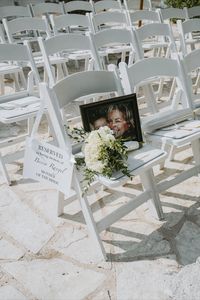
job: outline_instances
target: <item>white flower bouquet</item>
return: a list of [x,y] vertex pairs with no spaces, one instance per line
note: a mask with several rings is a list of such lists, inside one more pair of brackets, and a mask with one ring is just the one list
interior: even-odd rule
[[113,172],[120,171],[126,176],[130,177],[130,173],[127,166],[128,150],[125,144],[123,139],[117,138],[113,135],[113,131],[109,127],[105,126],[100,128],[97,130],[91,131],[86,138],[85,143],[83,147],[83,152],[84,156],[76,158],[77,167],[82,166],[83,174],[83,189],[85,193],[90,185],[97,175],[105,176],[109,178],[113,175]]

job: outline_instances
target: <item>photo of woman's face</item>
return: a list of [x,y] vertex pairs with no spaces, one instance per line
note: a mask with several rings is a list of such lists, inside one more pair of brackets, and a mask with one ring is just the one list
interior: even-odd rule
[[108,126],[113,130],[114,134],[116,137],[120,137],[129,129],[129,125],[126,120],[123,112],[122,112],[117,109],[113,110],[108,113]]

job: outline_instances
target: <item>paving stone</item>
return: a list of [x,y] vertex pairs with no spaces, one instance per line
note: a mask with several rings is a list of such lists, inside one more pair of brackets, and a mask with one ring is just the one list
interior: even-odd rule
[[164,215],[164,221],[162,227],[163,228],[167,229],[171,229],[177,225],[184,217],[184,212],[173,212],[165,214]]
[[16,259],[16,260],[23,256],[25,253],[26,252],[22,250],[15,246],[5,239],[0,237],[0,260]]
[[[184,212],[186,209],[194,204],[194,201],[183,199],[181,197],[181,193],[180,195],[180,199],[177,194],[177,193],[172,196],[169,195],[172,195],[170,191],[168,192],[167,190],[166,194],[162,195],[161,199],[162,203],[162,207],[165,214],[168,214],[172,212],[175,213],[184,213]],[[167,196],[168,195],[170,196]]]
[[53,190],[45,190],[47,191],[42,191],[34,193],[30,200],[33,206],[41,212],[51,223],[52,224],[55,226],[61,225],[64,221],[63,219],[58,217],[57,214],[57,191]]
[[185,222],[179,233],[176,237],[175,239],[177,248],[180,256],[180,263],[184,265],[194,263],[200,254],[200,227],[190,222]]
[[54,230],[33,212],[30,208],[20,201],[20,200],[12,191],[9,187],[4,187],[0,189],[1,198],[0,209],[0,229],[8,235],[12,237],[20,243],[26,248],[36,254],[47,242],[54,234]]
[[174,275],[174,279],[172,283],[172,299],[175,300],[199,300],[200,298],[200,282],[199,278],[200,270],[200,266],[199,262],[197,262],[190,265],[183,267],[181,271],[175,276]]
[[53,300],[60,300],[67,299],[74,300],[85,299],[89,294],[93,292],[101,285],[102,285],[106,278],[105,274],[88,269],[77,266],[69,262],[59,259],[40,259],[27,262],[19,262],[7,263],[3,265],[3,269],[10,274],[28,290],[38,299]]
[[187,215],[189,218],[190,219],[194,222],[200,226],[200,203],[199,202],[195,203],[187,212]]
[[139,221],[137,222],[118,222],[115,226],[115,223],[110,229],[113,234],[112,240],[106,240],[106,242],[111,244],[114,248],[112,252],[113,253],[112,258],[114,260],[130,260],[137,257],[152,256],[163,254],[165,255],[169,253],[170,249],[169,243],[164,239],[162,234],[157,230],[158,226],[157,224],[151,224]]
[[175,257],[171,256],[165,258],[159,259],[153,261],[149,261],[145,260],[126,263],[120,263],[116,264],[116,278],[117,300],[169,300],[172,293],[170,287],[173,279],[173,275],[177,273],[178,267],[177,263],[175,261]]
[[1,286],[0,289],[0,299],[3,300],[28,300],[28,298],[26,298],[23,294],[13,287],[9,285],[5,285],[7,286]]
[[98,251],[97,247],[94,243],[92,238],[88,236],[88,232],[87,229],[77,229],[72,226],[71,226],[63,228],[59,233],[52,243],[51,242],[50,248],[51,248],[67,256],[77,260],[78,261],[86,264],[91,263],[96,263],[101,262],[102,258]]

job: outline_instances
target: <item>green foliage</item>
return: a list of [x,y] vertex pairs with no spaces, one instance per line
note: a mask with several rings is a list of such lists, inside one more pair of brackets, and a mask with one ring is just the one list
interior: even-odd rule
[[125,165],[125,160],[127,160],[127,150],[122,140],[120,139],[112,141],[109,147],[106,145],[102,145],[100,150],[99,160],[106,163],[106,167],[103,170],[102,176],[103,175],[109,177],[111,177],[114,171],[120,171],[125,175],[130,176],[127,167],[126,163]]
[[119,138],[112,141],[109,145],[109,146],[105,144],[100,145],[98,160],[99,160],[106,164],[101,174],[87,168],[85,162],[84,157],[75,157],[76,163],[76,167],[82,171],[83,175],[83,179],[81,183],[82,184],[83,194],[87,192],[91,184],[95,179],[96,176],[101,175],[106,177],[111,178],[113,174],[113,172],[120,171],[125,175],[129,177],[131,177],[131,176],[126,163],[128,156],[127,152],[127,148],[124,144],[124,140]]
[[169,7],[180,8],[188,7],[189,8],[195,6],[199,6],[200,4],[200,0],[183,0],[185,1],[179,0],[165,0],[165,4]]

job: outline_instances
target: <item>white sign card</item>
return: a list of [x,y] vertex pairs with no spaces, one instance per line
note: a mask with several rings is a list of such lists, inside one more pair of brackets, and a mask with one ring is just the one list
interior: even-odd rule
[[30,178],[41,182],[45,182],[50,184],[66,195],[69,195],[70,191],[73,169],[73,164],[67,152],[55,146],[45,142],[41,142],[35,139],[27,138],[26,143],[25,153],[23,174],[24,178]]

